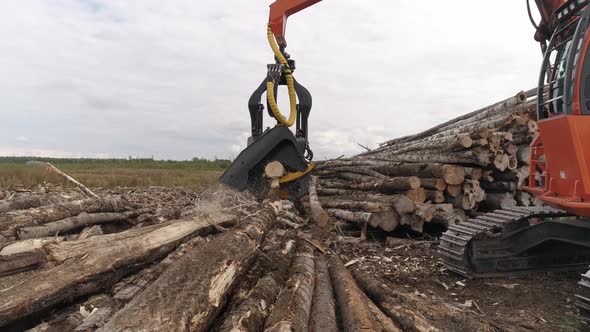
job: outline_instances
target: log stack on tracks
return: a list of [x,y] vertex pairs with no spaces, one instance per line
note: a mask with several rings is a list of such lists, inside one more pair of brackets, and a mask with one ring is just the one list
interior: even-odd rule
[[522,92],[508,99],[449,121],[418,134],[391,140],[384,143],[378,148],[348,159],[339,159],[322,162],[317,167],[317,191],[320,201],[328,214],[348,224],[372,227],[388,232],[404,226],[420,233],[427,224],[441,224],[446,227],[466,220],[477,213],[515,206],[541,206],[540,202],[523,190],[529,179],[529,144],[538,134],[538,127],[535,120],[536,98],[533,90]]

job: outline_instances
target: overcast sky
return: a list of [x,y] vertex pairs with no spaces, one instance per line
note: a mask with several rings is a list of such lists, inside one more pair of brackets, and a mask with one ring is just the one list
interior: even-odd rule
[[[248,98],[266,74],[266,66],[273,58],[265,38],[269,1],[259,0],[10,0],[4,1],[0,17],[0,155],[36,155],[60,157],[154,157],[158,159],[233,158],[245,147],[249,131]],[[310,119],[311,145],[317,159],[359,153],[358,143],[372,147],[387,139],[418,131],[533,87],[537,80],[541,57],[526,11],[525,0],[451,0],[447,1],[385,0],[326,0],[290,18],[287,31],[288,51],[297,62],[296,78],[311,91],[315,101]]]

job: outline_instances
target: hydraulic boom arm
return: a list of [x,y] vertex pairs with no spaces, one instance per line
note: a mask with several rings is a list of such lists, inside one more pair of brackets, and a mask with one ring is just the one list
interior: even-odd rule
[[269,24],[280,48],[284,48],[288,45],[285,39],[286,25],[288,17],[321,1],[322,0],[276,0],[270,7],[270,11]]

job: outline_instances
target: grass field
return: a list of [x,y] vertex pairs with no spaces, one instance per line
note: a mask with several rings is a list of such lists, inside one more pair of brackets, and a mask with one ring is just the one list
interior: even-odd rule
[[25,163],[31,160],[48,161],[63,171],[90,187],[112,188],[118,186],[172,186],[197,187],[210,185],[216,182],[218,178],[229,165],[229,161],[223,160],[210,161],[206,160],[182,161],[156,161],[149,159],[136,159],[132,160],[120,159],[59,159],[24,157],[0,157],[0,188],[21,187],[28,188],[46,182],[66,185],[63,179],[38,166],[30,166]]

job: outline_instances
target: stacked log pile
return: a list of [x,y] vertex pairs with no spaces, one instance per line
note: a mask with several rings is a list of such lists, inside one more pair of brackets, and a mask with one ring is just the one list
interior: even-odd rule
[[523,189],[528,180],[530,143],[538,134],[536,119],[536,98],[531,91],[519,93],[515,96],[501,102],[454,119],[418,134],[391,140],[383,144],[378,148],[349,159],[340,159],[323,162],[317,167],[317,191],[320,202],[330,215],[347,222],[379,228],[388,232],[405,225],[420,233],[426,223],[438,223],[448,225],[465,220],[466,216],[485,211],[517,205],[527,206],[541,204]]

